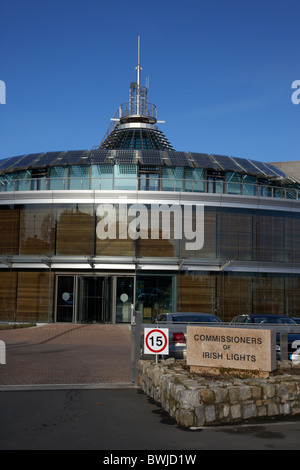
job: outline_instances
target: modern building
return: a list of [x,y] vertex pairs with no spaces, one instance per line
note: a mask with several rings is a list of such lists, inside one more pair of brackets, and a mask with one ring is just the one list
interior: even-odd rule
[[13,157],[0,160],[0,320],[47,322],[129,322],[131,305],[141,312],[144,323],[149,321],[159,313],[167,311],[197,311],[217,314],[223,321],[229,321],[238,314],[263,313],[300,316],[300,179],[299,162],[294,162],[293,172],[286,169],[285,164],[265,163],[243,158],[175,150],[158,126],[156,106],[147,101],[147,88],[141,85],[141,67],[138,59],[136,82],[130,83],[129,102],[121,105],[106,136],[98,147],[88,150],[46,152]]

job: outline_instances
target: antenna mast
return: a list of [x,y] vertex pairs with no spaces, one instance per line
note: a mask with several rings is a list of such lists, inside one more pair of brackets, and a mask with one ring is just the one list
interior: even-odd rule
[[138,64],[136,68],[137,72],[137,114],[140,115],[140,100],[141,90],[140,86],[141,72],[142,69],[140,65],[140,36],[138,36]]

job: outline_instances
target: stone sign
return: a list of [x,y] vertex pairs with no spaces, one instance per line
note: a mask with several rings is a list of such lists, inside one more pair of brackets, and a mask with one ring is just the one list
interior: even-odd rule
[[276,334],[274,330],[268,329],[258,329],[213,327],[187,326],[187,365],[214,368],[228,368],[252,370],[256,370],[270,372],[276,368]]

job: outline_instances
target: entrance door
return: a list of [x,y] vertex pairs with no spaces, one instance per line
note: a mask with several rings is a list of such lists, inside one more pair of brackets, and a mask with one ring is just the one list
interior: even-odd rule
[[109,307],[110,287],[109,279],[104,277],[92,276],[81,276],[79,279],[79,300],[78,304],[79,310],[79,316],[78,320],[81,322],[93,323],[98,322],[102,323],[111,321],[110,309]]
[[74,276],[58,276],[57,285],[57,317],[56,322],[73,322],[74,306]]
[[129,323],[131,320],[131,306],[133,302],[133,295],[134,279],[131,277],[118,277],[117,280],[116,303],[116,323]]

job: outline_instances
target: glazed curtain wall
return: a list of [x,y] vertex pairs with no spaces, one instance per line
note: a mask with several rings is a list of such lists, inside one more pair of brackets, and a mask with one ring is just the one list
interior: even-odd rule
[[[300,275],[293,275],[237,273],[223,272],[219,273],[199,272],[192,272],[188,274],[164,275],[153,272],[147,275],[137,273],[136,286],[136,308],[143,313],[143,322],[151,322],[152,318],[160,313],[171,310],[203,312],[217,314],[222,321],[229,322],[237,315],[242,314],[260,313],[267,314],[281,314],[293,317],[300,317]],[[2,270],[0,274],[0,321],[53,322],[54,275],[49,270],[39,271],[16,271]]]
[[178,275],[177,303],[177,311],[195,311],[215,314],[222,320],[229,323],[236,315],[257,313],[287,315],[293,317],[300,317],[300,275],[279,274],[245,273],[222,273],[194,272],[187,275]]
[[292,212],[205,207],[204,230],[204,247],[197,251],[186,250],[186,240],[175,240],[171,230],[171,239],[151,239],[151,234],[145,239],[132,240],[129,236],[127,239],[101,240],[96,236],[96,226],[100,219],[96,214],[96,207],[92,204],[40,205],[2,206],[0,210],[1,225],[0,244],[0,255],[60,255],[113,256],[170,257],[219,260],[291,262],[300,262],[300,213]]

